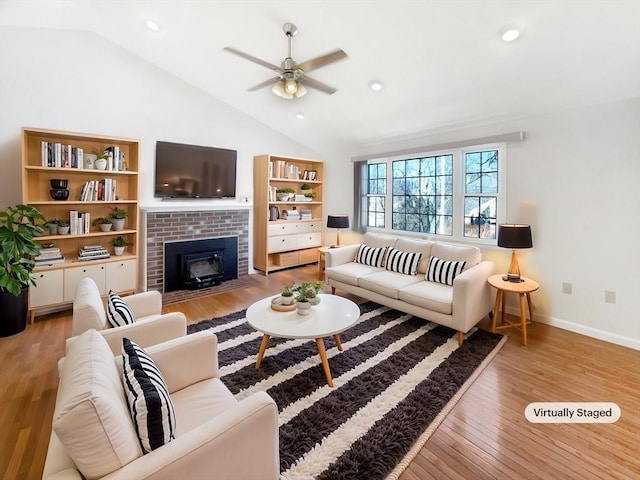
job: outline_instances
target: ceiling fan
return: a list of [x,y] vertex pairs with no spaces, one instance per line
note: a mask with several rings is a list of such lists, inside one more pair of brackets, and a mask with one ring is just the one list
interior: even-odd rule
[[224,50],[263,66],[276,72],[277,76],[248,89],[248,91],[254,91],[272,85],[272,92],[278,96],[286,99],[299,98],[307,93],[306,86],[331,94],[335,93],[337,89],[309,77],[306,74],[319,68],[348,57],[344,50],[338,49],[326,54],[298,64],[292,59],[291,48],[292,37],[298,34],[298,28],[293,23],[284,23],[283,30],[288,40],[288,55],[279,67],[231,47],[225,47]]

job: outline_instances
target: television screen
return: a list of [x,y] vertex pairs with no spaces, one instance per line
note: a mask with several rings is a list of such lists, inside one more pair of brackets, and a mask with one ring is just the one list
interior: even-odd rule
[[156,141],[155,183],[155,196],[166,198],[214,198],[235,197],[236,189],[236,174],[237,152],[233,150],[202,146]]

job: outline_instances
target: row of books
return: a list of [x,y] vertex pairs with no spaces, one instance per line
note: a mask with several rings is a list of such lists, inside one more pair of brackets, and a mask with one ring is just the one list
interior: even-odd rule
[[116,179],[105,178],[103,180],[97,180],[87,181],[82,188],[80,196],[80,201],[111,201],[116,200]]
[[302,173],[297,165],[281,160],[274,161],[269,161],[269,178],[276,178],[293,179],[298,180],[301,176]]
[[[86,164],[84,149],[60,143],[41,141],[41,167],[65,168],[92,169],[96,167]],[[110,146],[103,151],[108,154],[106,171],[126,171],[125,155],[118,146]]]
[[60,249],[55,247],[50,247],[46,248],[42,248],[39,255],[37,255],[34,259],[36,266],[48,265],[65,262],[65,257],[61,253]]
[[100,245],[88,245],[83,247],[79,250],[78,257],[78,261],[88,261],[109,258],[110,256],[106,248]]
[[91,222],[91,214],[88,212],[82,212],[75,210],[71,210],[69,216],[69,227],[70,225],[69,234],[76,235],[87,234],[90,232]]

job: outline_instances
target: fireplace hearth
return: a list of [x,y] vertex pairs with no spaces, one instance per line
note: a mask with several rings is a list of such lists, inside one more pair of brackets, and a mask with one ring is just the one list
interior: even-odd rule
[[224,275],[224,251],[212,251],[193,254],[188,254],[182,255],[182,288],[192,290],[218,285],[225,280]]

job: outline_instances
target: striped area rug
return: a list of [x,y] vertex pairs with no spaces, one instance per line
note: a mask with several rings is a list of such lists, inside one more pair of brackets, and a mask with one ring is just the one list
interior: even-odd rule
[[466,389],[504,343],[505,337],[478,329],[468,332],[462,347],[458,347],[455,331],[371,302],[360,304],[361,316],[357,324],[340,335],[344,349],[338,352],[332,338],[324,339],[335,388],[328,388],[314,340],[271,339],[260,369],[254,367],[262,336],[246,323],[243,311],[188,326],[189,333],[212,327],[218,338],[220,374],[223,381],[239,400],[258,390],[265,390],[277,403],[279,411],[281,479],[372,479],[397,478]]

